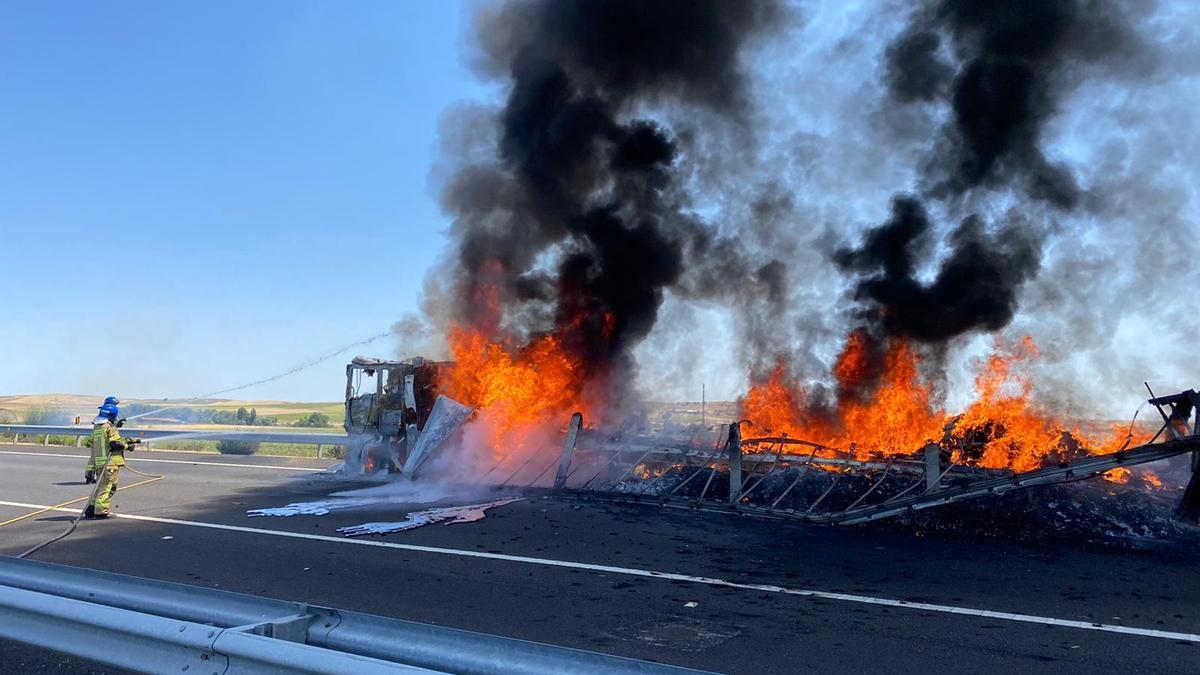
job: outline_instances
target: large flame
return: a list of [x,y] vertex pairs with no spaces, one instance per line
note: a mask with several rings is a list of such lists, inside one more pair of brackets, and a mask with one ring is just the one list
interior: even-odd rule
[[908,344],[898,341],[891,344],[883,357],[883,372],[879,379],[879,386],[868,396],[862,396],[860,391],[871,369],[868,342],[862,332],[851,333],[833,371],[842,390],[851,393],[838,399],[834,411],[805,406],[810,393],[804,387],[786,381],[787,369],[785,364],[778,364],[766,381],[751,387],[743,403],[743,415],[749,422],[749,434],[781,434],[845,450],[864,458],[876,453],[889,455],[913,453],[928,442],[941,439],[946,421],[944,413],[931,406],[931,389],[920,381],[918,355]]
[[[990,468],[1008,468],[1018,471],[1032,470],[1071,453],[1092,453],[1116,451],[1126,439],[1126,429],[1114,427],[1110,433],[1090,434],[1069,425],[1033,403],[1033,382],[1027,369],[1038,357],[1037,347],[1029,336],[1011,345],[998,339],[992,353],[981,365],[975,381],[975,399],[960,414],[954,415],[934,404],[931,386],[921,379],[919,353],[911,344],[895,338],[886,345],[877,365],[872,365],[871,345],[865,333],[853,332],[849,337],[833,369],[840,396],[831,406],[809,406],[810,390],[789,378],[786,364],[779,364],[764,381],[751,386],[741,408],[753,435],[782,434],[819,443],[859,458],[912,454],[931,441],[951,450],[954,462]],[[880,370],[871,391],[863,391],[873,376],[872,367]]]
[[[1019,367],[1038,358],[1039,353],[1032,339],[1027,335],[1017,344],[1009,345],[999,340],[975,382],[976,399],[955,422],[954,433],[960,437],[970,433],[983,439],[983,451],[977,463],[986,468],[1011,468],[1017,471],[1032,470],[1042,465],[1045,458],[1060,447],[1065,430],[1059,421],[1031,406],[1032,381]],[[958,461],[966,461],[962,451],[955,454]]]
[[465,404],[479,409],[476,422],[487,430],[489,447],[497,462],[530,445],[541,430],[561,428],[570,412],[585,410],[580,363],[564,350],[560,339],[552,334],[540,336],[523,345],[512,345],[490,339],[479,330],[457,326],[449,332],[449,341],[456,365],[443,378],[440,387],[445,394]]
[[[742,417],[748,421],[743,433],[755,436],[783,435],[827,446],[823,453],[843,452],[860,459],[913,454],[931,442],[950,452],[954,463],[1026,471],[1084,454],[1116,451],[1127,440],[1142,442],[1145,438],[1128,438],[1125,428],[1085,431],[1036,406],[1030,368],[1040,354],[1029,336],[1012,344],[998,339],[991,354],[979,364],[973,401],[956,415],[937,405],[931,384],[922,378],[920,349],[898,338],[880,344],[862,331],[851,332],[832,370],[837,394],[830,398],[790,377],[786,363],[779,363],[768,376],[752,386],[742,401]],[[583,317],[561,322],[557,330],[518,342],[499,331],[498,294],[486,283],[476,292],[481,311],[474,324],[454,326],[447,335],[456,366],[442,375],[441,392],[478,410],[474,426],[496,465],[532,456],[558,434],[572,412],[603,412],[604,401],[590,401],[588,392],[603,390],[587,380],[594,374],[576,350],[568,349]],[[1128,472],[1114,471],[1105,476],[1115,482],[1128,481]],[[1143,481],[1151,486],[1158,479],[1151,473]],[[604,316],[606,329],[611,327],[610,317]]]

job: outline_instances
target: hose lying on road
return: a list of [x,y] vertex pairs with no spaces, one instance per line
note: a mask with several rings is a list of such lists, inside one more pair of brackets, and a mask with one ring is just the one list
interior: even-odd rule
[[[89,496],[77,498],[63,503],[41,509],[0,523],[0,527],[21,521],[38,515],[47,512],[86,500],[90,503],[93,503],[103,482],[99,480]],[[72,534],[85,511],[81,509],[64,531],[52,538],[36,545],[18,555],[17,558],[24,558],[51,544],[61,540]],[[124,467],[135,474],[147,477],[148,479],[128,486],[118,487],[116,491],[129,489],[164,479],[166,476],[143,473],[127,465]],[[107,468],[108,462],[107,460],[97,473],[101,473]]]

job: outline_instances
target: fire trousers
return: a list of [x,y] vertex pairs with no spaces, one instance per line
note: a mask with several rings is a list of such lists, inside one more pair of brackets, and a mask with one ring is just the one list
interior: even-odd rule
[[94,502],[91,504],[94,508],[95,515],[108,515],[111,505],[111,498],[116,489],[120,469],[120,465],[110,462],[103,472],[102,475],[98,476],[99,486]]

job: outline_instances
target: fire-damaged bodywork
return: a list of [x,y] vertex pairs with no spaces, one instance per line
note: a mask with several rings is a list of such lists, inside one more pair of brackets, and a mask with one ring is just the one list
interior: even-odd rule
[[359,356],[346,366],[347,377],[344,426],[350,439],[346,460],[347,467],[357,472],[397,471],[401,469],[429,419],[438,398],[438,375],[441,369],[451,367],[451,363],[430,361],[417,357],[402,361],[389,361]]

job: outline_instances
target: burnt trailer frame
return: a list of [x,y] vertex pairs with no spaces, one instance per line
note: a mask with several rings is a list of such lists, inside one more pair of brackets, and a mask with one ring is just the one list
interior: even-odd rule
[[[1152,398],[1147,402],[1156,407],[1164,423],[1154,438],[1165,433],[1173,441],[1177,441],[1200,437],[1200,394],[1190,389],[1176,394]],[[1176,511],[1176,518],[1193,523],[1200,523],[1200,449],[1192,451],[1190,465],[1192,476],[1187,486]],[[1194,421],[1190,429],[1186,422],[1194,414]],[[1147,389],[1153,397],[1153,393],[1147,384]]]
[[[1192,475],[1176,513],[1177,519],[1200,525],[1200,393],[1187,391],[1146,401],[1158,409],[1164,423],[1149,442],[1130,448],[1131,435],[1119,451],[1088,456],[1024,472],[980,468],[951,463],[938,445],[931,443],[910,456],[893,456],[881,461],[863,461],[817,443],[785,437],[741,438],[739,422],[731,423],[710,446],[700,448],[694,443],[667,443],[652,437],[617,439],[581,432],[581,414],[573,414],[562,453],[527,482],[516,480],[524,465],[500,484],[576,497],[595,498],[669,507],[728,511],[771,518],[830,524],[851,525],[891,518],[938,506],[1035,487],[1095,478],[1112,469],[1140,465],[1190,453]],[[778,508],[785,496],[813,474],[812,469],[836,472],[828,487],[803,508]],[[867,477],[869,483],[848,503],[820,509],[843,476]],[[669,469],[652,480],[626,480],[635,472],[650,467],[670,467],[688,474],[669,490],[657,489]],[[755,492],[770,478],[785,489],[754,504]],[[716,476],[727,486],[724,499],[709,497]],[[908,481],[903,487],[886,493],[878,490],[888,479]],[[684,495],[682,488],[688,485],[702,485],[698,495]],[[789,446],[804,446],[809,452],[795,455],[784,450]],[[554,476],[550,485],[538,486],[546,475]]]

